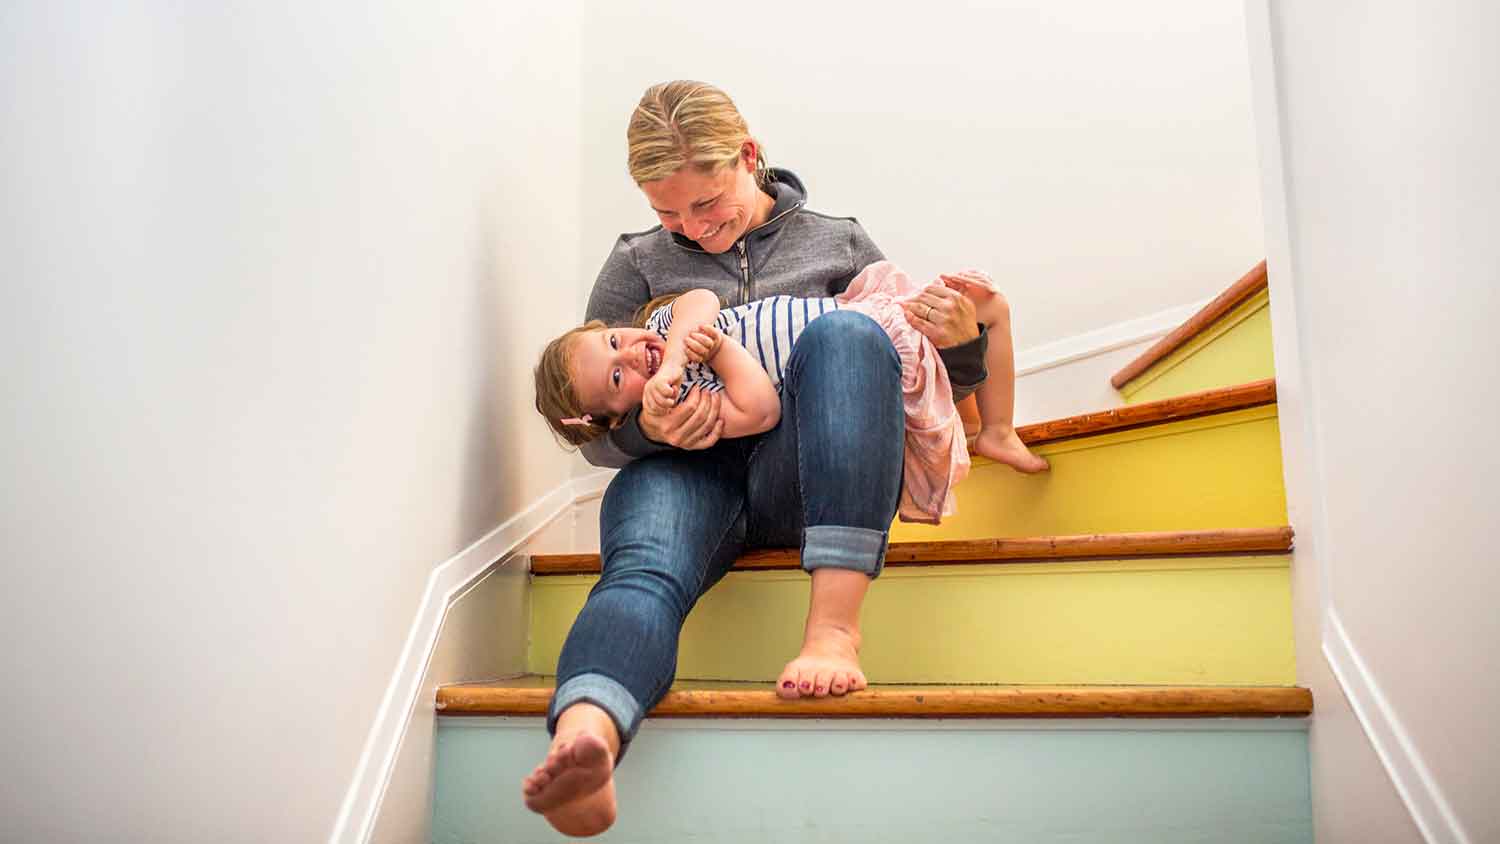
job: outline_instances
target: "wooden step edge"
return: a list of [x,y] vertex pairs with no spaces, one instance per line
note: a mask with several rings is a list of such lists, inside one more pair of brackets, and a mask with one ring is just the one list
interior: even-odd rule
[[[649,717],[738,718],[1112,718],[1304,717],[1312,713],[1312,692],[1302,687],[1269,687],[987,686],[872,687],[840,698],[782,700],[768,684],[740,684],[746,688],[672,690],[651,712]],[[544,716],[553,691],[552,687],[515,687],[500,685],[463,685],[439,687],[436,706],[440,715],[495,716]]]
[[1116,373],[1111,379],[1112,386],[1118,390],[1143,373],[1153,365],[1184,345],[1235,308],[1268,286],[1267,263],[1263,260],[1241,278],[1187,320]]
[[1186,395],[1020,427],[1016,432],[1026,444],[1033,446],[1183,420],[1272,404],[1276,403],[1276,386],[1273,378],[1229,387],[1216,388]]
[[[1288,553],[1292,548],[1294,532],[1289,526],[1168,532],[1149,532],[890,543],[886,556],[886,566],[921,566],[1052,562],[1073,560],[1172,557],[1239,554]],[[531,557],[531,573],[538,576],[596,574],[601,570],[599,554],[546,554]],[[736,561],[734,571],[800,569],[799,549],[762,549],[746,553]]]

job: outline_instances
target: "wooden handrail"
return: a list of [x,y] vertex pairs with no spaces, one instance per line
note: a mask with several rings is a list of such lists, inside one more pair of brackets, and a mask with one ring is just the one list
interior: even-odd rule
[[1183,323],[1120,370],[1111,379],[1112,386],[1118,390],[1159,361],[1178,349],[1226,314],[1268,286],[1267,263],[1263,260],[1236,282]]
[[1261,406],[1276,403],[1276,388],[1274,378],[1234,386],[1212,389],[1167,399],[1019,427],[1017,433],[1025,444],[1035,445],[1164,423]]
[[[1291,527],[1274,527],[1168,532],[1150,532],[890,543],[886,557],[886,566],[926,566],[1001,563],[1028,563],[1071,560],[1267,553],[1286,553],[1292,548],[1293,532]],[[535,554],[531,559],[532,575],[598,574],[601,568],[599,554]],[[801,567],[798,549],[762,549],[746,553],[737,560],[734,570],[787,570]]]
[[[1139,718],[1257,717],[1307,716],[1312,711],[1311,691],[1301,687],[1054,686],[874,686],[839,698],[781,700],[769,684],[735,683],[716,688],[674,689],[648,714],[652,717],[740,718],[1090,718],[1118,717]],[[438,689],[436,706],[440,715],[501,716],[545,716],[553,691],[551,685],[447,685]]]

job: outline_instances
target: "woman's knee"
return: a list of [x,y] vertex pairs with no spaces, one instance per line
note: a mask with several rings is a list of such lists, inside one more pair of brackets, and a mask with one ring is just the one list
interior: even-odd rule
[[812,366],[830,368],[834,371],[847,372],[876,366],[895,374],[899,384],[900,359],[889,337],[881,326],[868,316],[854,311],[841,310],[823,316],[809,323],[798,339],[795,350],[803,367]]

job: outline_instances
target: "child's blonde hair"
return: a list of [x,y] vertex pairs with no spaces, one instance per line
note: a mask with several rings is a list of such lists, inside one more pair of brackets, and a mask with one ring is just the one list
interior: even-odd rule
[[[566,332],[547,344],[534,371],[536,409],[544,417],[555,436],[573,446],[581,446],[606,434],[614,421],[606,417],[583,419],[585,414],[577,395],[571,369],[575,341],[583,334],[608,328],[607,324],[599,320],[592,320]],[[679,294],[668,294],[654,298],[636,311],[633,322],[634,327],[643,327],[651,314],[664,305],[670,304]]]

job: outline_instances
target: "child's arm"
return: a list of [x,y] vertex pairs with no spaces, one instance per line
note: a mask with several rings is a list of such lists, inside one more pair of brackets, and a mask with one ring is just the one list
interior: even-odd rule
[[709,363],[725,386],[720,416],[725,425],[722,437],[729,438],[761,433],[775,426],[780,419],[781,401],[767,373],[738,341],[721,333],[710,323],[694,331],[686,340],[690,361]]
[[684,341],[689,334],[704,324],[713,322],[719,310],[719,301],[716,294],[706,289],[695,289],[679,295],[670,305],[672,321],[667,333],[666,344],[661,365],[645,386],[642,397],[642,404],[647,412],[664,416],[677,404],[684,367],[688,360]]

